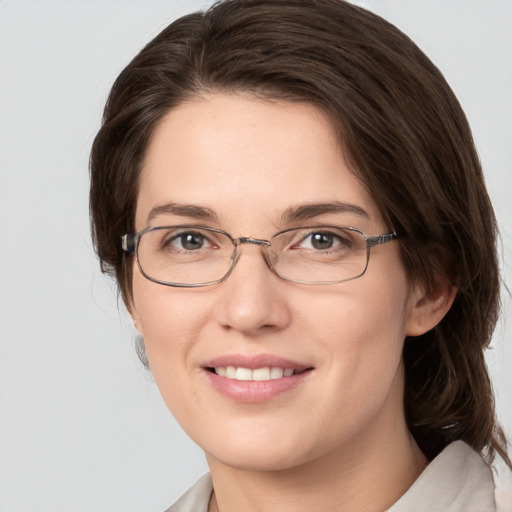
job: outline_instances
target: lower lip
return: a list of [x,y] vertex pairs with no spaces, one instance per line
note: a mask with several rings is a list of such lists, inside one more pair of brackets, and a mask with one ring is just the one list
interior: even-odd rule
[[207,370],[203,370],[213,388],[218,392],[234,401],[246,403],[260,403],[268,401],[278,396],[299,386],[307,377],[312,371],[307,370],[295,375],[278,379],[273,379],[265,381],[241,381],[220,376]]

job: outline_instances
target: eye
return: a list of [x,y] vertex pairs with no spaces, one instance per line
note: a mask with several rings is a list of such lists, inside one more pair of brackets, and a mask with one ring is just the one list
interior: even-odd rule
[[186,231],[188,232],[173,233],[169,236],[163,239],[162,243],[162,247],[170,250],[185,251],[197,251],[203,249],[208,249],[216,247],[207,237],[206,235],[195,231]]
[[318,233],[312,233],[308,238],[309,245],[315,249],[321,250],[330,249],[335,245],[337,241],[335,237],[332,233],[320,232]]
[[332,232],[323,231],[322,231],[308,233],[298,244],[296,244],[294,248],[298,248],[311,249],[319,251],[325,251],[335,249],[347,248],[351,246],[350,240]]
[[188,233],[180,235],[176,240],[180,242],[181,248],[188,250],[192,250],[201,249],[205,243],[205,237],[198,233]]

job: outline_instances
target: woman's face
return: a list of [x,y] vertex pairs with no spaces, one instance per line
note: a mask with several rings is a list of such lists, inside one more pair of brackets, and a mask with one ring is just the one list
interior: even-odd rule
[[[404,427],[402,399],[403,387],[402,346],[412,322],[413,298],[399,254],[398,242],[373,247],[367,272],[358,279],[330,285],[305,285],[284,281],[270,271],[258,246],[243,244],[237,266],[224,282],[203,288],[174,288],[147,281],[134,264],[132,313],[136,327],[144,337],[150,367],[166,404],[186,431],[206,452],[210,460],[236,467],[268,470],[296,467],[325,457],[358,453],[365,446],[375,450]],[[176,108],[163,119],[150,143],[143,168],[136,214],[136,230],[152,226],[191,224],[223,229],[232,235],[268,239],[279,230],[297,226],[326,225],[354,226],[370,236],[390,232],[371,197],[347,166],[332,127],[321,111],[311,105],[264,101],[245,96],[213,94]],[[274,376],[289,368],[295,375],[261,381],[246,381],[214,374],[212,367],[249,369],[276,368]],[[265,375],[266,369],[252,373],[241,369],[238,378]]]

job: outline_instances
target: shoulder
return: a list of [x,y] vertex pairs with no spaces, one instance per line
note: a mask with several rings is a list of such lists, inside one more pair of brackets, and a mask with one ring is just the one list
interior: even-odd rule
[[210,499],[213,489],[211,477],[209,473],[207,473],[196,482],[180,499],[164,512],[207,512]]
[[445,448],[427,467],[408,491],[390,508],[387,512],[407,512],[411,510],[418,512],[494,512],[496,508],[494,498],[494,484],[491,470],[478,453],[465,443],[461,441],[456,441]]

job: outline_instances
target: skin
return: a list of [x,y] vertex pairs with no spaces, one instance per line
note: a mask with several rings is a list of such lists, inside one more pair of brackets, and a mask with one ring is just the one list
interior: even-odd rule
[[[367,272],[359,279],[332,285],[303,285],[284,281],[269,270],[258,246],[244,245],[237,266],[225,282],[204,288],[182,289],[159,285],[145,279],[134,265],[132,315],[137,330],[143,335],[150,367],[167,406],[188,434],[205,450],[216,490],[209,509],[225,512],[240,510],[320,511],[343,510],[372,511],[385,510],[406,491],[428,463],[406,428],[402,401],[404,382],[401,354],[405,335],[418,335],[433,327],[449,309],[453,292],[442,289],[430,298],[408,281],[399,254],[399,241],[373,247]],[[191,223],[224,229],[233,235],[269,239],[276,231],[297,225],[328,224],[355,226],[370,236],[390,232],[371,196],[348,168],[329,121],[315,106],[212,93],[172,110],[159,125],[149,145],[141,177],[136,216],[137,231],[150,226]],[[202,366],[207,360],[227,354],[269,354],[292,359],[313,368],[298,386],[261,403],[239,403],[213,389]],[[367,213],[324,213],[298,223],[282,220],[283,211],[302,205],[334,201],[356,205]],[[160,213],[148,221],[151,209],[171,202],[197,205],[214,211],[215,219],[198,219],[190,212]]]

